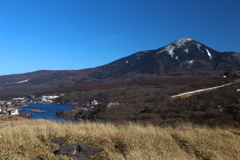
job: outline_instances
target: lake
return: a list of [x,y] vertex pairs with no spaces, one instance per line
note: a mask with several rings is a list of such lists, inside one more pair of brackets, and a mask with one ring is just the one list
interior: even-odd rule
[[[22,110],[18,111],[21,113],[25,111],[29,111],[34,114],[34,116],[29,118],[30,119],[45,119],[53,121],[61,121],[68,122],[66,121],[75,122],[74,120],[67,120],[62,116],[56,116],[56,112],[59,111],[66,110],[64,111],[69,111],[71,107],[75,106],[77,105],[63,104],[28,104],[28,105],[20,109]],[[46,112],[41,112],[31,111],[33,110],[39,110],[44,111]]]

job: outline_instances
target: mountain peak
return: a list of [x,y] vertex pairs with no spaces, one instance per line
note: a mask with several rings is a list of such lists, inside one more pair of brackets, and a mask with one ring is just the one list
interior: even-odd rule
[[185,38],[181,38],[176,40],[172,43],[166,46],[157,53],[161,53],[166,51],[169,55],[171,55],[173,58],[174,53],[173,51],[177,48],[179,48],[185,45],[185,43],[193,40],[193,39],[186,37]]
[[174,44],[178,47],[179,47],[185,44],[186,42],[190,41],[194,40],[193,39],[187,37],[183,38],[178,39],[172,43]]

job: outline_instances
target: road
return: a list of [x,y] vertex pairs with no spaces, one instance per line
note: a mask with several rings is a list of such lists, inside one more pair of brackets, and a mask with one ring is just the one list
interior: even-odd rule
[[217,86],[209,88],[201,89],[193,91],[191,91],[179,94],[171,96],[171,98],[180,97],[190,96],[190,95],[201,92],[206,91],[207,91],[219,88],[224,87],[230,85],[234,83],[235,83],[237,82],[233,82],[231,83],[226,84],[219,86]]

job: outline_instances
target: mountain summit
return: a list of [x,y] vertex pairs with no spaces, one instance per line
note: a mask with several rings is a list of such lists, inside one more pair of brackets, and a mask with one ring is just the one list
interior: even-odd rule
[[[161,50],[160,53],[165,51],[169,52],[167,53],[170,54],[173,58],[174,53],[173,51],[178,48],[184,47],[187,42],[192,41],[192,39],[190,38],[182,38],[180,39],[179,39],[170,44],[165,47],[163,47],[165,48]],[[187,52],[189,51],[187,50],[186,50]]]
[[196,41],[191,38],[182,38],[175,41],[168,45],[155,50],[150,50],[138,52],[129,56],[123,58],[115,61],[109,64],[99,67],[99,71],[90,74],[89,76],[91,77],[103,79],[113,77],[117,78],[127,74],[151,74],[161,76],[172,76],[195,75],[211,75],[224,72],[225,71],[231,71],[236,70],[240,68],[240,57],[239,53],[231,52],[219,52],[201,43]]
[[[178,56],[189,54],[191,55],[193,53],[200,52],[198,54],[204,57],[207,55],[210,60],[212,60],[212,54],[208,51],[212,49],[190,38],[181,38],[168,45],[163,48],[160,48],[160,51],[157,53],[161,53],[163,52],[168,53],[173,58],[177,59],[177,61],[179,61],[179,57]],[[175,53],[177,54],[174,54]]]

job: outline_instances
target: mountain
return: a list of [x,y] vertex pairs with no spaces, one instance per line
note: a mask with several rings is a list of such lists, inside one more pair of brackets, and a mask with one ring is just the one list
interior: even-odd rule
[[181,38],[168,45],[155,50],[149,50],[136,53],[121,59],[115,61],[109,64],[99,67],[99,71],[90,74],[89,76],[97,79],[118,78],[128,74],[148,74],[162,76],[171,76],[194,75],[211,75],[225,71],[231,71],[236,70],[240,68],[240,57],[239,53],[231,52],[219,52],[213,49],[190,38]]
[[138,52],[105,65],[94,68],[79,70],[49,71],[45,70],[22,74],[0,76],[0,94],[12,94],[38,92],[53,89],[69,86],[76,84],[83,81],[92,81],[100,83],[114,83],[133,80],[169,76],[203,76],[214,75],[228,71],[238,70],[240,67],[240,57],[239,53],[233,52],[219,52],[205,45],[190,38],[181,38],[168,45],[155,50],[149,50]]

